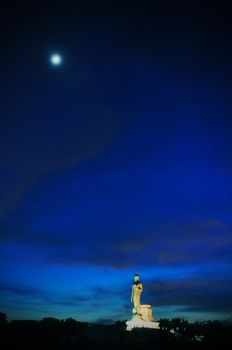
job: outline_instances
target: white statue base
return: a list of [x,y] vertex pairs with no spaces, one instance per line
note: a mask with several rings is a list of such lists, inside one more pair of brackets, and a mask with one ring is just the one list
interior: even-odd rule
[[151,305],[143,304],[145,305],[140,305],[140,313],[138,314],[137,315],[135,309],[133,309],[133,315],[131,320],[126,322],[127,327],[126,330],[131,330],[134,328],[144,328],[159,329],[159,323],[154,321],[154,318],[153,318]]
[[146,328],[155,329],[159,329],[159,323],[154,321],[146,321],[139,319],[133,319],[131,320],[126,322],[127,328],[125,329],[129,331],[132,330],[134,328]]

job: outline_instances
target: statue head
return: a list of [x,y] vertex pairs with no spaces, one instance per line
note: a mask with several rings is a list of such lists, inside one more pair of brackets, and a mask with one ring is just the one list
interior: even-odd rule
[[136,282],[139,281],[139,275],[137,273],[134,275],[134,279]]

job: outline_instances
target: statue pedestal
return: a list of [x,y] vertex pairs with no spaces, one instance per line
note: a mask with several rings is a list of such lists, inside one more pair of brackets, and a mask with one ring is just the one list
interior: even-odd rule
[[126,321],[127,328],[125,329],[128,331],[132,330],[134,328],[146,328],[155,329],[159,329],[159,323],[154,321],[146,321],[139,319],[133,319],[129,321]]
[[141,319],[145,321],[152,321],[150,322],[154,321],[154,319],[152,313],[152,309],[151,305],[143,304],[145,305],[140,305],[140,309]]
[[130,330],[134,328],[146,328],[159,329],[159,323],[154,321],[154,319],[152,313],[152,309],[151,305],[143,304],[145,305],[140,305],[140,314],[135,314],[132,316],[132,320],[126,322],[127,328],[125,329]]

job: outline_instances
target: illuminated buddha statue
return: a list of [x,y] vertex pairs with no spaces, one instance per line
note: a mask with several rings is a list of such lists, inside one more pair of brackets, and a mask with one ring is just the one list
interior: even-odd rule
[[143,290],[143,285],[141,281],[139,279],[139,275],[136,273],[134,276],[134,281],[132,285],[131,302],[132,303],[134,304],[134,308],[133,313],[137,313],[135,314],[141,316],[140,311],[140,300],[141,294]]

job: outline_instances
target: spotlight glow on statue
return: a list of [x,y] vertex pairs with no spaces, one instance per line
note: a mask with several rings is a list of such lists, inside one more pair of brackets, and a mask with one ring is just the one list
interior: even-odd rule
[[56,53],[52,54],[50,57],[50,61],[53,65],[57,66],[61,64],[62,62],[62,58],[60,54]]
[[141,294],[143,290],[143,284],[140,280],[138,275],[137,272],[134,276],[134,282],[132,283],[131,302],[134,306],[132,312],[132,319],[125,322],[127,326],[126,330],[130,331],[134,328],[146,328],[159,329],[159,323],[155,321],[154,320],[152,313],[152,309],[151,305],[147,304],[140,304],[140,300]]
[[139,280],[139,276],[140,275],[136,274],[134,276],[134,281],[132,285],[131,302],[132,303],[134,304],[134,308],[133,312],[137,314],[138,315],[140,315],[140,300],[141,294],[143,290],[143,285],[141,281]]

